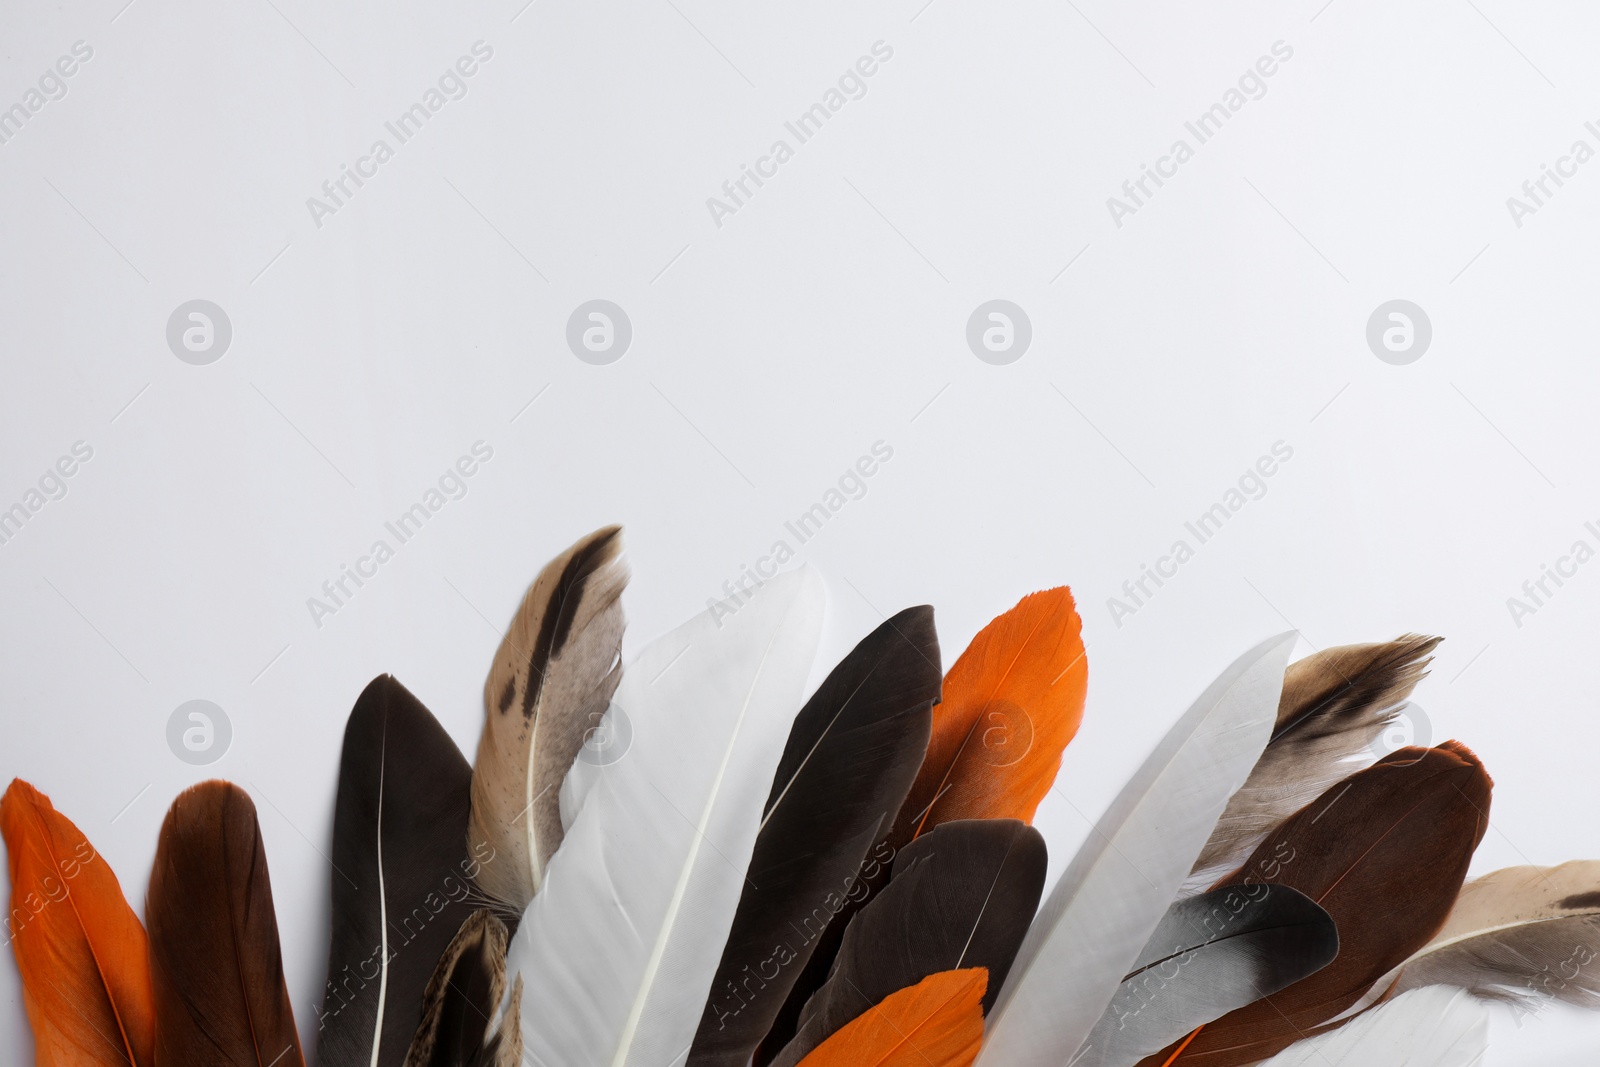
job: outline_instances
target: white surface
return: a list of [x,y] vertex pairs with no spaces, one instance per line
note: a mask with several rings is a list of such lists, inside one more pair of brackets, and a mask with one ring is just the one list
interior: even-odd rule
[[[673,0],[419,5],[111,1],[85,6],[10,5],[0,16],[0,104],[16,100],[78,39],[95,54],[0,152],[0,504],[10,505],[78,439],[95,455],[0,553],[0,676],[5,686],[0,774],[35,781],[108,855],[138,907],[164,807],[181,787],[215,773],[246,784],[261,809],[296,1016],[309,1036],[324,966],[331,804],[343,717],[370,676],[394,670],[471,752],[497,633],[540,564],[587,529],[623,521],[632,563],[630,651],[685,619],[782,537],[824,573],[831,593],[824,665],[892,609],[932,602],[951,660],[980,625],[1029,590],[1065,580],[1081,595],[1090,660],[1090,710],[1038,821],[1059,867],[1154,742],[1223,665],[1290,624],[1317,647],[1420,630],[1448,637],[1418,696],[1436,739],[1463,738],[1497,778],[1493,823],[1473,869],[1600,857],[1594,809],[1600,567],[1586,566],[1518,629],[1505,603],[1600,517],[1592,431],[1600,372],[1592,357],[1600,164],[1589,164],[1519,230],[1504,202],[1597,119],[1599,14],[1575,4],[1321,2],[1206,6],[826,2],[785,8]],[[304,203],[481,38],[495,55],[338,213],[316,228]],[[1252,100],[1119,230],[1104,203],[1280,39],[1295,52]],[[480,439],[495,453],[453,501],[318,630],[305,604]],[[1281,439],[1294,457],[1136,616],[1114,626],[1105,603]],[[894,58],[720,230],[704,204],[881,39]],[[1555,1009],[1519,1028],[1495,1016],[1491,1067],[1589,1061],[1600,1044],[1600,1019]],[[1415,300],[1432,316],[1433,348],[1410,367],[1380,363],[1363,339],[1372,309],[1394,297]],[[194,697],[217,701],[233,720],[232,748],[210,768],[180,763],[165,745],[166,717]],[[599,296],[628,310],[634,344],[614,366],[579,363],[562,339],[572,309]],[[977,361],[963,339],[968,314],[995,296],[1028,310],[1033,348],[1005,368]],[[195,297],[226,308],[235,337],[220,363],[190,367],[166,349],[168,314]],[[784,530],[880,439],[894,455],[805,546]],[[20,1058],[28,1044],[14,968],[0,968],[0,1048]]]

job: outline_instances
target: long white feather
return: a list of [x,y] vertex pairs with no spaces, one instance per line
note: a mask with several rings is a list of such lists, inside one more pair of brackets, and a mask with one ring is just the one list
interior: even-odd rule
[[[774,578],[734,611],[707,611],[651,645],[625,673],[608,717],[624,716],[632,741],[598,761],[579,756],[577,779],[563,796],[571,828],[549,864],[546,882],[528,907],[508,955],[508,973],[523,977],[522,1014],[525,1062],[539,1067],[662,1067],[682,1062],[690,1047],[742,890],[764,804],[819,640],[823,598],[821,582],[809,568]],[[621,724],[607,724],[613,744],[623,740]]]
[[1163,739],[1105,813],[1050,894],[1026,936],[989,1019],[978,1067],[1060,1067],[1071,1059],[1091,1031],[1188,874],[1233,792],[1243,783],[1272,734],[1286,663],[1296,637],[1292,632],[1265,641],[1240,657],[1209,687]]
[[1404,994],[1330,1032],[1298,1042],[1258,1067],[1480,1067],[1488,1047],[1487,1009],[1466,991],[1443,986],[1427,986]]

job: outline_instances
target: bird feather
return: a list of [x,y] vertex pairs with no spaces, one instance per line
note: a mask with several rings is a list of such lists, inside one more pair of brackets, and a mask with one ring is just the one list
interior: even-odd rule
[[1296,1042],[1259,1067],[1482,1067],[1488,1046],[1488,1016],[1485,1007],[1463,991],[1436,986],[1411,991],[1336,1029]]
[[0,828],[6,845],[11,886],[9,921],[12,948],[22,979],[24,1004],[33,1030],[36,1067],[152,1067],[154,1010],[145,931],[125,899],[115,873],[78,828],[29,783],[14,779],[0,802]]
[[838,1031],[802,1061],[801,1067],[968,1067],[976,1057],[984,1031],[981,1001],[987,982],[983,967],[934,973],[913,986],[895,992]]
[[496,860],[483,866],[476,881],[484,893],[507,917],[518,917],[543,882],[547,864],[564,837],[560,803],[562,784],[588,733],[599,725],[620,680],[619,652],[624,623],[620,596],[627,580],[619,527],[609,526],[589,535],[547,564],[532,584],[495,655],[485,686],[486,718],[477,753],[472,780],[469,844],[475,856],[487,850]]
[[[806,567],[770,580],[742,603],[707,611],[648,647],[626,673],[607,718],[627,717],[632,744],[598,768],[541,889],[523,917],[508,955],[508,973],[522,975],[524,1056],[536,1067],[655,1067],[681,1061],[692,1043],[736,908],[767,799],[819,637],[823,597],[820,579]],[[602,727],[621,736],[615,721]]]
[[688,1061],[690,1067],[743,1067],[769,1030],[775,1016],[833,917],[833,904],[859,894],[869,850],[901,805],[926,751],[933,704],[939,697],[941,673],[932,607],[902,610],[865,637],[833,670],[797,715],[771,786],[742,893]]
[[381,675],[362,691],[346,723],[335,808],[332,853],[332,927],[324,1002],[319,1021],[316,1062],[323,1067],[401,1067],[421,1018],[422,996],[440,958],[462,922],[471,876],[479,865],[468,857],[466,831],[472,772],[451,738],[427,709],[391,675]]
[[1086,1039],[1169,906],[1232,793],[1245,778],[1270,737],[1281,692],[1284,667],[1296,636],[1291,633],[1271,638],[1245,653],[1215,680],[1167,734],[1113,802],[1055,886],[1030,929],[987,1022],[987,1036],[978,1061],[986,1067],[1057,1067],[1071,1058]]
[[156,1067],[193,1067],[198,1064],[305,1067],[284,976],[266,857],[252,801],[239,787],[216,779],[189,788],[175,799],[162,825],[146,898],[150,959],[154,994]]

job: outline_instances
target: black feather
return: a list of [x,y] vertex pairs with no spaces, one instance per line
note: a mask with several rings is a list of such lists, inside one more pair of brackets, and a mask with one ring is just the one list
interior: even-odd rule
[[1038,906],[1048,863],[1043,839],[1037,831],[1017,820],[959,820],[943,824],[909,844],[897,855],[889,885],[855,916],[847,928],[831,976],[803,1008],[797,1034],[773,1061],[779,1067],[793,1067],[830,1035],[890,995],[938,972],[971,967],[987,967],[989,975],[983,1010],[991,1008]]
[[[466,849],[471,768],[448,735],[425,707],[392,676],[382,675],[369,684],[358,699],[346,726],[335,810],[332,861],[332,929],[327,980],[320,1020],[317,1061],[321,1067],[402,1067],[422,1016],[423,995],[442,955],[468,916],[467,897],[475,866]],[[382,1029],[375,1033],[381,999]]]
[[932,608],[923,606],[903,610],[868,635],[838,664],[798,714],[776,773],[736,914],[687,1063],[689,1067],[744,1067],[765,1035],[818,942],[848,898],[858,895],[874,843],[892,822],[923,760],[931,728],[931,710],[940,693],[941,669]]

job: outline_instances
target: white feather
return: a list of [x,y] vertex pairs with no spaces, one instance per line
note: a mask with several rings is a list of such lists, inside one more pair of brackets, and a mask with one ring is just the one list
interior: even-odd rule
[[609,715],[625,715],[632,737],[624,754],[600,767],[579,758],[579,779],[564,793],[571,828],[549,864],[547,881],[529,905],[508,955],[508,972],[524,977],[522,1012],[525,1062],[540,1067],[663,1067],[682,1062],[691,1044],[742,890],[761,815],[819,641],[823,596],[821,581],[807,568],[775,578],[733,610],[707,611],[648,647],[626,671]]
[[1330,1032],[1298,1042],[1259,1067],[1479,1067],[1488,1047],[1487,1008],[1465,991],[1442,986],[1428,986],[1408,992]]
[[1026,936],[989,1019],[978,1067],[1062,1067],[1084,1042],[1173,899],[1234,791],[1243,783],[1272,734],[1293,632],[1264,641],[1234,662],[1204,693],[1163,739],[1106,812],[1050,894]]

